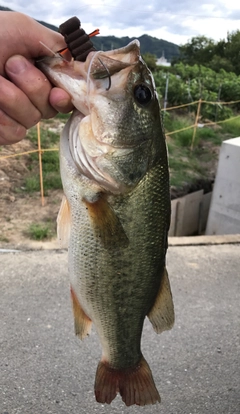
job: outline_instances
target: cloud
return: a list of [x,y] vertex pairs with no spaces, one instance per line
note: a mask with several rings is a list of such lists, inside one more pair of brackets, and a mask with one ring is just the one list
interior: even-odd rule
[[165,3],[155,0],[73,0],[69,1],[57,0],[50,1],[42,0],[34,0],[30,2],[27,0],[0,0],[1,5],[26,13],[35,18],[58,26],[67,19],[75,15],[79,17],[85,30],[90,32],[96,27],[100,27],[102,35],[131,36],[139,36],[145,33],[180,44],[185,42],[194,36],[203,35],[213,38],[217,40],[226,37],[227,31],[232,31],[237,29],[240,25],[240,11],[236,0],[217,0],[201,2],[196,3],[191,0],[172,0]]

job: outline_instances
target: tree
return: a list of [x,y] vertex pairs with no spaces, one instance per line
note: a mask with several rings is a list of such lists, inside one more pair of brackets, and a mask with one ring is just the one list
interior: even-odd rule
[[225,57],[222,57],[218,55],[215,55],[209,64],[209,67],[213,70],[219,73],[220,69],[224,69],[227,72],[235,72],[235,68],[231,61]]
[[227,40],[225,50],[225,57],[230,61],[234,68],[235,73],[239,75],[240,75],[240,32],[238,29],[237,31],[230,33],[228,33],[227,38]]
[[173,63],[174,65],[181,60],[184,64],[195,65],[193,64],[203,65],[212,69],[217,72],[223,69],[228,72],[233,72],[240,75],[240,30],[230,33],[228,33],[227,40],[222,39],[218,43],[204,36],[193,37],[188,43],[180,47],[180,56],[179,60],[175,59]]
[[152,71],[156,70],[157,66],[156,62],[157,60],[156,56],[150,53],[144,53],[146,54],[142,54],[144,55],[142,56],[149,69]]
[[214,41],[204,36],[198,36],[192,38],[188,43],[180,47],[180,60],[186,63],[191,65],[196,64],[204,64],[212,59],[214,55],[215,45]]

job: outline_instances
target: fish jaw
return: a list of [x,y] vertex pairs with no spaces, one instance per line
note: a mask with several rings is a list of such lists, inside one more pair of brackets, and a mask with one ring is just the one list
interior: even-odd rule
[[54,57],[45,57],[40,60],[36,63],[39,69],[41,69],[52,83],[68,92],[71,97],[71,101],[76,109],[85,116],[85,115],[89,114],[89,111],[87,99],[87,91],[85,67],[85,63],[72,61],[68,61],[64,59],[63,59],[61,55]]
[[125,47],[111,51],[105,52],[90,52],[85,62],[70,60],[65,60],[60,54],[53,57],[44,57],[36,62],[37,67],[42,70],[53,84],[65,90],[70,94],[72,102],[75,108],[85,115],[89,114],[89,102],[86,102],[87,94],[92,86],[90,77],[92,76],[95,80],[99,78],[101,81],[106,78],[104,60],[109,67],[110,75],[119,71],[124,68],[129,67],[135,63],[140,51],[140,45],[137,39]]

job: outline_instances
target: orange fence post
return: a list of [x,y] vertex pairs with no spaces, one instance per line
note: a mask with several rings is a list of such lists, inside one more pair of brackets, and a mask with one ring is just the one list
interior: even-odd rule
[[40,125],[40,121],[37,125],[38,139],[38,145],[39,163],[39,168],[40,184],[41,202],[42,206],[44,206],[44,191],[43,182],[42,165],[42,158],[41,141]]
[[196,133],[198,125],[198,120],[200,115],[202,99],[200,99],[198,103],[198,107],[196,116],[195,121],[195,123],[193,133],[191,145],[191,152],[193,149],[194,143],[196,135]]

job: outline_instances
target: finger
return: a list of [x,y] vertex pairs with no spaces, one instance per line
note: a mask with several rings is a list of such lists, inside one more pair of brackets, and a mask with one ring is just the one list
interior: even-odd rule
[[55,87],[51,90],[49,97],[49,101],[52,106],[53,107],[59,112],[63,113],[67,113],[73,110],[73,106],[72,104],[70,95],[62,89]]
[[66,44],[64,38],[61,34],[47,28],[35,20],[24,14],[16,12],[10,12],[12,13],[1,11],[1,26],[0,71],[1,75],[5,74],[4,69],[4,63],[12,56],[18,54],[24,56],[29,59],[41,56],[51,56],[51,51],[49,50],[57,51],[66,47]]
[[21,125],[15,121],[7,115],[2,111],[0,109],[0,145],[4,145],[13,144],[19,141],[25,137],[27,132],[26,128]]
[[31,127],[40,121],[41,117],[41,113],[32,103],[28,98],[23,91],[22,91],[15,85],[11,82],[0,76],[0,88],[1,92],[0,97],[0,109],[7,115],[15,121],[27,129]]
[[52,117],[56,115],[56,109],[55,111],[49,102],[49,96],[52,86],[44,74],[25,58],[23,56],[15,55],[8,59],[6,63],[5,68],[7,74],[9,78],[18,88],[22,90],[35,107],[38,109],[42,116],[42,118],[48,118]]

